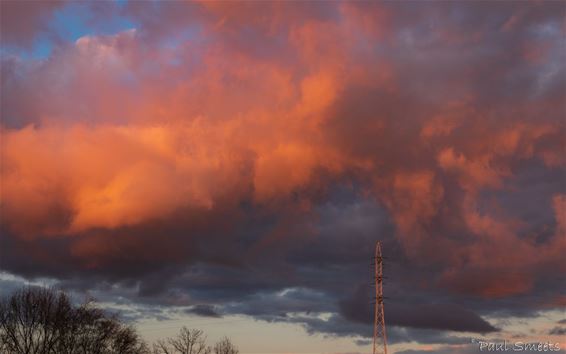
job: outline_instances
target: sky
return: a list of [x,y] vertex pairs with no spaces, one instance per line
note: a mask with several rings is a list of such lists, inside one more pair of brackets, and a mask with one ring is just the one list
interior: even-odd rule
[[91,296],[135,325],[148,341],[175,334],[182,325],[203,329],[212,342],[226,334],[245,353],[371,353],[372,317],[371,259],[375,242],[380,239],[385,257],[385,316],[390,354],[478,353],[478,341],[556,343],[566,353],[566,145],[566,3],[558,1],[427,1],[339,2],[23,1],[1,0],[0,5],[0,207],[0,295],[26,284],[54,286],[80,297]]

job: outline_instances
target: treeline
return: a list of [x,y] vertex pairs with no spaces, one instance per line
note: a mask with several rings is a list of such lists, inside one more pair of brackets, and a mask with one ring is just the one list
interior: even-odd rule
[[159,340],[150,345],[143,340],[134,326],[121,322],[117,316],[108,314],[97,306],[92,300],[75,306],[65,292],[36,287],[25,287],[0,300],[0,353],[5,354],[213,354],[238,354],[238,350],[226,336],[212,347],[207,344],[205,334],[201,330],[182,327],[177,336]]

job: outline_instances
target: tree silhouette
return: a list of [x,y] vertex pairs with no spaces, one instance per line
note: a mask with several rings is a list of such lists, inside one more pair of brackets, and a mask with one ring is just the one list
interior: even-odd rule
[[114,316],[108,316],[91,301],[79,306],[74,306],[67,295],[63,292],[44,288],[28,287],[19,290],[10,296],[0,299],[0,349],[2,353],[11,354],[73,354],[77,353],[90,354],[145,354],[149,351],[143,340],[139,337],[134,328],[124,325]]
[[214,354],[238,354],[239,350],[233,345],[231,341],[228,337],[225,337],[215,344],[214,349]]
[[211,354],[211,348],[206,345],[206,337],[202,330],[194,329],[188,329],[187,327],[183,326],[177,336],[166,340],[158,340],[153,346],[153,350],[154,354]]

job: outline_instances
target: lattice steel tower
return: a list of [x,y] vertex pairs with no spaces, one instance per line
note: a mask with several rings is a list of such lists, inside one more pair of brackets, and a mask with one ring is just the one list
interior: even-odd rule
[[375,256],[374,260],[375,268],[375,297],[374,320],[373,343],[373,354],[387,354],[387,343],[386,330],[384,316],[383,289],[383,259],[380,241],[377,241],[375,248]]

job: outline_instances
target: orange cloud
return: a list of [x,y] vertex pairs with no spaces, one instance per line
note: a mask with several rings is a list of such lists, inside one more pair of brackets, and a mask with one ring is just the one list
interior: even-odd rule
[[[528,291],[535,283],[532,277],[521,283],[510,268],[523,270],[525,255],[533,268],[555,263],[564,229],[564,196],[553,197],[557,234],[542,247],[520,233],[528,222],[493,209],[479,210],[483,191],[508,191],[506,184],[515,178],[522,163],[537,161],[547,170],[563,168],[563,125],[556,115],[563,103],[549,92],[556,86],[541,84],[518,100],[496,90],[524,86],[509,84],[508,58],[486,62],[485,55],[459,49],[459,35],[446,41],[446,30],[428,29],[426,41],[415,41],[419,34],[393,15],[391,6],[341,3],[327,13],[315,4],[266,3],[258,6],[266,13],[257,17],[251,9],[220,2],[162,5],[172,21],[159,25],[140,15],[144,5],[133,3],[129,9],[139,19],[140,28],[108,36],[86,36],[55,51],[48,60],[33,63],[13,59],[7,60],[11,99],[2,99],[2,167],[2,220],[16,237],[26,239],[68,237],[130,227],[168,218],[182,210],[202,215],[224,203],[236,207],[242,201],[278,213],[280,205],[311,189],[319,191],[338,183],[360,184],[360,189],[384,205],[396,226],[396,234],[409,258],[447,267],[440,280],[448,287],[462,288],[458,275],[492,271],[501,273],[467,290],[486,296],[500,296]],[[71,253],[95,268],[112,249],[94,235],[73,244]],[[175,31],[184,18],[174,14],[184,9],[193,16],[190,31]],[[505,33],[513,32],[523,17],[508,20]],[[439,47],[446,51],[442,64],[434,54]],[[490,38],[481,34],[473,37],[480,43]],[[17,122],[24,111],[31,119]],[[302,200],[292,207],[301,210]],[[512,246],[517,252],[504,252]]]

